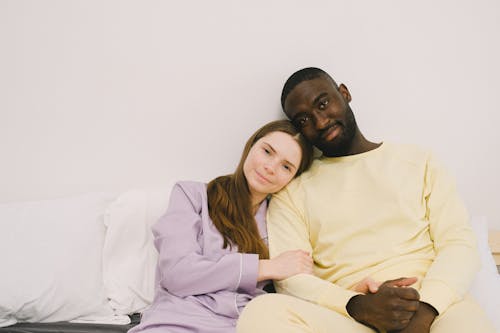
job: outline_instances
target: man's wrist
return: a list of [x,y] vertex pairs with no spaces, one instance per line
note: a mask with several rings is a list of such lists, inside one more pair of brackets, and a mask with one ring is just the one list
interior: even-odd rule
[[420,304],[418,309],[415,315],[415,319],[419,320],[418,321],[426,326],[426,328],[430,328],[435,318],[438,314],[437,310],[431,305],[427,303],[423,302],[420,301]]
[[366,326],[371,328],[378,332],[381,331],[366,320],[368,319],[365,307],[363,305],[364,297],[365,299],[367,295],[359,294],[350,298],[346,305],[346,309],[348,313],[352,318]]
[[347,301],[346,308],[347,312],[351,317],[360,322],[363,322],[362,314],[363,314],[362,308],[361,299],[364,295],[356,295],[352,297],[351,297],[348,302]]
[[439,314],[439,313],[435,308],[435,307],[428,303],[420,301],[420,306],[424,306],[427,310],[428,309],[433,312],[434,316],[438,316]]

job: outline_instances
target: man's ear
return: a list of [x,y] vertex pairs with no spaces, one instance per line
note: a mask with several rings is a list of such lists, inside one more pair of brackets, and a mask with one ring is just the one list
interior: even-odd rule
[[340,83],[338,90],[342,95],[348,103],[352,100],[351,94],[350,93],[347,87],[342,83],[341,85]]

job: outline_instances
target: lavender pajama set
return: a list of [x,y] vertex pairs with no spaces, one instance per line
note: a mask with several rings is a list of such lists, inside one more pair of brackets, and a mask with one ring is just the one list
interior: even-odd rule
[[[155,246],[159,253],[156,275],[156,287],[154,300],[150,307],[143,313],[140,324],[130,330],[129,333],[144,332],[168,332],[179,333],[184,332],[225,333],[236,332],[236,324],[239,314],[247,303],[255,297],[266,292],[262,289],[268,281],[257,283],[258,265],[259,258],[257,254],[238,253],[236,247],[223,249],[223,239],[209,217],[206,184],[197,182],[178,182],[172,190],[169,206],[165,214],[153,227]],[[267,242],[266,217],[267,203],[265,199],[255,215],[261,237]]]

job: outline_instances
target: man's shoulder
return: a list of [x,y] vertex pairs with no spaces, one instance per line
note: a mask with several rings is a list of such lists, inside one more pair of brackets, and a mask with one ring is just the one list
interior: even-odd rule
[[428,160],[432,154],[431,150],[421,146],[413,144],[395,143],[387,142],[384,143],[385,153],[390,156],[409,162],[415,162],[420,163],[420,162]]
[[300,186],[306,184],[312,179],[314,179],[314,178],[318,172],[318,170],[321,166],[321,160],[320,158],[316,158],[312,161],[311,165],[308,170],[304,172],[299,176],[294,179],[290,184],[294,184],[296,186]]
[[321,166],[321,163],[319,159],[315,159],[308,170],[304,172],[299,176],[293,179],[280,193],[287,193],[293,196],[299,195],[306,190],[309,186],[313,186],[313,183],[317,180],[318,170]]

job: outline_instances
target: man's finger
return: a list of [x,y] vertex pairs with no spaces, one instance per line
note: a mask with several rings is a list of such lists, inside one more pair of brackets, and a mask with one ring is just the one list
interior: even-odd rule
[[376,281],[370,278],[366,281],[368,290],[371,293],[375,293],[378,291],[379,287],[381,284],[381,282]]
[[417,290],[413,288],[409,287],[405,288],[394,288],[394,291],[396,295],[402,299],[412,301],[418,301],[420,300],[420,296]]
[[408,277],[410,278],[404,277],[402,277],[397,279],[385,281],[384,284],[389,286],[396,287],[406,287],[411,285],[415,283],[415,282],[419,280],[415,277]]
[[392,285],[398,287],[407,287],[412,285],[418,281],[418,278],[414,277],[404,278],[406,277],[395,280],[394,281]]
[[413,314],[417,312],[420,306],[420,302],[418,301],[412,301],[404,300],[400,299],[400,300],[393,303],[392,311],[393,315],[395,313],[411,313]]
[[354,286],[353,290],[359,292],[366,294],[367,293],[375,293],[379,290],[378,289],[381,284],[381,282],[376,281],[369,277],[365,278],[359,282]]

